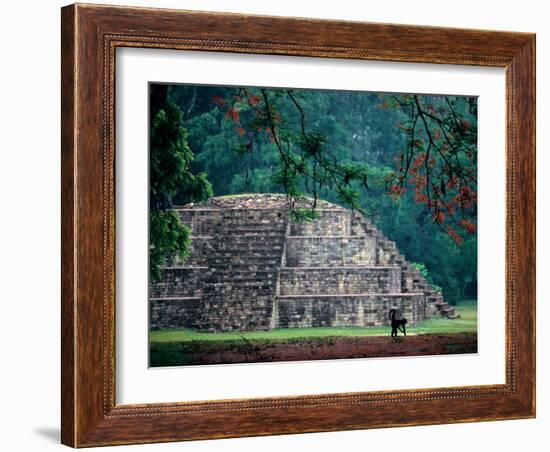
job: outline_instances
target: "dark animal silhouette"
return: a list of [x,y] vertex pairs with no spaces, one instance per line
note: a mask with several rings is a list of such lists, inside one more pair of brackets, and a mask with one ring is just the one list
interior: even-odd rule
[[392,308],[389,312],[389,318],[391,321],[391,327],[392,329],[391,333],[391,337],[395,337],[394,338],[398,336],[398,331],[404,332],[403,333],[405,337],[406,335],[406,329],[407,319],[403,318],[400,318],[396,319],[397,310]]

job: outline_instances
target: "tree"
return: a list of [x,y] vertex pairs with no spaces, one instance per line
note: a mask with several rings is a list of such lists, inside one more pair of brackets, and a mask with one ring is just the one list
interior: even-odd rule
[[[260,136],[266,136],[278,153],[279,166],[274,173],[274,180],[282,189],[286,195],[292,216],[297,220],[315,218],[317,203],[324,192],[332,191],[342,204],[356,210],[361,210],[359,186],[368,187],[369,169],[367,165],[356,162],[348,162],[337,159],[327,150],[325,135],[315,130],[308,129],[305,111],[301,104],[303,94],[290,89],[282,90],[269,90],[262,88],[238,88],[227,101],[218,96],[212,99],[219,107],[225,110],[225,118],[232,122],[236,132],[241,138],[238,151],[241,156],[254,153]],[[300,124],[296,129],[292,124]]]
[[397,170],[389,174],[386,181],[388,190],[392,196],[401,196],[406,189],[414,190],[416,202],[425,204],[425,213],[430,215],[434,223],[444,231],[459,245],[464,241],[464,236],[474,234],[476,230],[477,202],[477,100],[473,98],[454,96],[424,97],[417,95],[401,95],[388,98],[386,106],[396,106],[405,112],[408,118],[397,126],[407,135],[407,147],[397,155]]
[[160,279],[160,266],[176,257],[184,259],[188,256],[191,239],[190,229],[181,223],[179,216],[172,209],[172,197],[177,193],[186,193],[187,202],[197,202],[205,200],[213,194],[205,173],[193,174],[190,168],[194,155],[187,144],[187,132],[183,124],[183,115],[181,109],[168,99],[168,87],[164,85],[150,85],[150,155],[149,198],[150,212],[149,216],[150,232],[150,274],[153,279]]
[[[184,112],[188,145],[195,157],[190,163],[189,171],[194,174],[206,173],[216,195],[256,192],[275,192],[287,194],[295,217],[310,218],[315,217],[315,199],[322,199],[360,210],[373,220],[410,260],[424,263],[436,285],[442,286],[446,301],[455,301],[476,295],[477,241],[476,231],[477,201],[477,100],[466,97],[422,95],[400,95],[345,91],[172,85],[168,91],[168,100]],[[183,189],[170,197],[177,204],[189,203],[189,194]],[[302,208],[304,195],[311,199],[306,209]]]

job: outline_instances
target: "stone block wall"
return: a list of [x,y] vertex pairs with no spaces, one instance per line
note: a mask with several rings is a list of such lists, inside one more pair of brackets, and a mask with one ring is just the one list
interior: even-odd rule
[[221,210],[217,208],[184,207],[175,209],[180,215],[182,222],[191,228],[193,236],[213,236],[215,232],[222,214]]
[[316,267],[323,266],[372,265],[376,264],[376,241],[371,238],[363,236],[287,236],[286,261],[286,267]]
[[401,267],[372,267],[319,267],[297,268],[282,268],[280,274],[280,295],[319,294],[339,294],[392,293],[401,293]]
[[197,328],[196,320],[202,309],[201,297],[180,297],[178,298],[149,298],[149,306],[150,326],[152,329],[167,328]]
[[190,267],[182,266],[180,267],[167,267],[161,268],[162,278],[159,282],[152,284],[149,290],[149,294],[150,298],[164,298],[187,297],[200,297],[202,294],[202,282],[204,276],[208,269],[206,266],[196,267]]
[[313,221],[292,222],[290,228],[290,235],[293,236],[348,236],[351,234],[351,219],[349,213],[345,210],[341,208],[336,209],[328,209],[317,211],[319,218]]
[[383,294],[366,295],[350,296],[351,295],[281,296],[278,299],[279,318],[278,327],[284,328],[303,327],[358,327],[381,326],[389,324],[388,313],[391,308],[400,309],[410,325],[414,325],[417,321],[423,318],[423,294],[401,294],[397,295]]

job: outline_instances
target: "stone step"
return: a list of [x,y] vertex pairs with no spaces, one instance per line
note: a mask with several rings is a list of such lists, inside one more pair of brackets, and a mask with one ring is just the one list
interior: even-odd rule
[[258,287],[271,287],[275,285],[275,281],[269,281],[267,277],[265,280],[259,281],[253,277],[245,278],[236,278],[232,276],[225,276],[221,275],[210,282],[206,277],[205,281],[209,283],[208,285],[209,287],[205,287],[204,290],[208,290],[211,285],[213,288],[217,285],[221,287],[222,285],[225,286],[231,285],[236,287],[240,286],[249,285],[254,285]]
[[447,318],[454,318],[455,314],[455,310],[451,308],[452,309],[446,310],[444,310],[440,311],[441,316]]
[[264,297],[270,297],[273,292],[273,288],[266,289],[252,285],[244,286],[238,286],[227,284],[229,285],[213,285],[204,291],[204,298],[210,301],[217,295],[220,299],[233,300],[246,300],[250,298],[249,294],[252,289],[255,293],[255,297],[263,296]]
[[217,227],[219,220],[209,212],[196,212],[187,210],[187,211],[176,209],[180,216],[182,223],[190,227],[193,235],[213,235]]
[[209,260],[208,263],[211,268],[241,268],[244,266],[248,266],[269,267],[279,265],[281,261],[280,257],[276,258],[268,258],[264,256],[219,256]]
[[239,237],[243,238],[250,237],[259,236],[261,235],[276,238],[274,237],[279,237],[284,240],[284,235],[282,231],[264,230],[258,228],[242,230],[236,228],[232,228],[224,232],[223,230],[219,232],[218,236],[226,237],[226,236],[234,238]]
[[284,242],[284,237],[280,234],[269,234],[261,232],[247,232],[233,231],[226,234],[220,234],[219,238],[213,239],[213,241],[224,240],[224,241],[239,242],[250,240],[250,241],[262,239],[271,242]]
[[216,223],[219,228],[228,230],[233,227],[244,228],[254,228],[272,230],[277,230],[279,229],[286,230],[287,219],[279,219],[275,217],[271,217],[260,220],[249,219],[245,216],[243,217],[237,217],[233,218],[227,217],[222,218],[218,223]]
[[396,248],[395,242],[387,240],[379,239],[377,243],[381,247],[385,250],[395,250]]
[[269,252],[267,250],[255,248],[235,248],[223,247],[216,250],[217,255],[209,257],[210,261],[217,259],[219,257],[223,259],[228,258],[242,259],[251,258],[256,258],[273,259],[277,257],[281,258],[282,252],[282,247],[279,251],[279,253]]
[[216,271],[211,271],[202,278],[209,281],[215,280],[221,282],[225,280],[235,280],[236,282],[245,281],[254,281],[260,284],[264,284],[271,278],[275,279],[277,277],[277,273],[276,269],[259,269],[246,272],[246,269],[232,268],[227,271],[219,269]]
[[252,247],[256,247],[260,249],[264,249],[279,250],[284,244],[284,240],[273,240],[268,237],[258,236],[234,236],[236,237],[228,236],[219,239],[212,243],[212,246],[216,248],[230,247],[235,248],[242,248],[244,249]]
[[280,295],[287,295],[335,293],[342,294],[373,293],[377,292],[384,293],[401,293],[401,271],[399,267],[347,267],[283,267],[280,272]]
[[230,221],[227,221],[219,224],[221,230],[225,230],[229,231],[234,229],[246,231],[247,230],[277,231],[282,231],[286,232],[286,223],[279,223],[269,220],[264,223],[260,222],[248,222],[244,223],[239,220],[234,222]]
[[435,305],[437,308],[442,317],[447,317],[445,318],[453,319],[460,318],[460,315],[456,314],[455,312],[455,308],[449,305],[448,303],[444,302],[436,302]]
[[372,292],[370,293],[346,293],[348,294],[332,293],[334,294],[329,293],[310,295],[302,295],[304,294],[296,295],[277,295],[277,298],[281,300],[292,299],[296,300],[305,299],[322,299],[329,298],[342,299],[347,298],[351,299],[356,298],[369,297],[383,299],[403,298],[418,297],[424,297],[424,293],[382,293]]
[[228,243],[224,243],[212,248],[216,255],[211,255],[210,258],[215,258],[217,254],[221,254],[223,257],[228,256],[243,257],[249,255],[273,257],[282,255],[283,245],[273,249],[269,248],[260,247],[253,244],[248,244],[248,246],[244,244],[235,245]]
[[[283,246],[275,250],[269,250],[261,248],[255,247],[234,247],[224,246],[219,248],[215,249],[216,253],[224,258],[229,257],[241,258],[252,257],[264,257],[269,259],[282,256]],[[219,256],[210,256],[211,259],[214,259]]]
[[200,301],[201,300],[201,296],[177,296],[171,297],[167,296],[169,297],[150,297],[149,300],[155,302],[164,302],[162,301],[171,302],[176,302],[185,303],[189,302]]
[[229,240],[223,240],[225,241],[216,244],[212,246],[212,250],[221,251],[228,250],[239,253],[241,252],[246,253],[253,251],[257,251],[262,253],[279,254],[283,248],[284,244],[283,243],[277,244],[272,244],[271,247],[269,243],[263,242],[233,242]]
[[439,304],[444,301],[443,300],[442,296],[436,296],[428,295],[427,298],[427,302],[430,303],[434,303],[437,307],[437,304]]
[[268,238],[271,240],[275,239],[284,240],[284,237],[280,231],[265,230],[257,229],[246,230],[232,229],[232,230],[222,233],[221,236],[234,239],[238,238],[243,239],[260,238]]
[[233,257],[240,258],[250,256],[272,258],[282,255],[282,246],[275,249],[267,249],[249,246],[237,246],[233,247],[227,246],[221,246],[215,250],[223,257]]
[[285,242],[285,238],[281,234],[273,235],[266,234],[260,233],[240,233],[242,232],[235,233],[232,231],[222,235],[216,236],[212,241],[218,244],[221,240],[221,243],[238,243],[255,242],[273,244],[271,243],[276,243],[280,244]]
[[461,318],[460,314],[455,314],[457,313],[451,314],[447,313],[446,316],[447,318],[452,320]]

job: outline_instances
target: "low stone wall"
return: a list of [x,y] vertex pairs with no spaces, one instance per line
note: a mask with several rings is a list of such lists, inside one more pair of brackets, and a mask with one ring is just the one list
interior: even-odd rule
[[271,329],[271,318],[274,301],[274,297],[270,295],[263,295],[256,292],[256,296],[253,298],[243,294],[239,297],[235,292],[231,297],[215,296],[210,296],[202,301],[202,305],[193,328],[205,332],[255,331],[267,330]]
[[202,293],[202,278],[209,268],[206,267],[166,267],[161,269],[161,280],[151,285],[149,289],[149,296],[152,298],[160,298],[189,297],[200,296]]
[[409,325],[413,325],[423,318],[424,300],[424,294],[374,294],[356,296],[344,295],[324,296],[320,295],[312,296],[280,296],[277,301],[278,317],[277,327],[284,328],[307,327],[360,327],[381,326],[389,324],[388,313],[390,309],[395,308],[399,309],[407,320]]
[[401,271],[400,267],[311,267],[307,268],[282,268],[280,274],[280,295],[317,294],[353,294],[376,293],[401,293]]
[[370,237],[362,236],[287,236],[286,261],[286,267],[317,267],[321,266],[372,265],[376,264],[376,241]]
[[152,329],[169,328],[196,328],[196,321],[202,308],[201,297],[186,297],[184,298],[162,298],[164,299],[150,298],[149,301],[150,326]]

